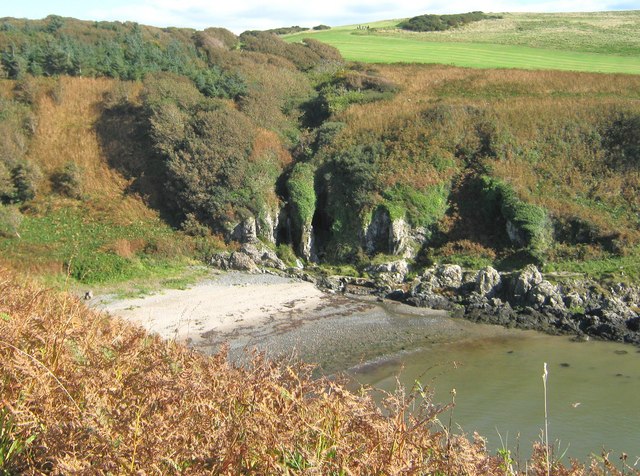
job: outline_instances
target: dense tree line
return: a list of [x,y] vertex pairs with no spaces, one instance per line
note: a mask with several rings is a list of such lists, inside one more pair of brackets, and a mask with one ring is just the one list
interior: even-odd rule
[[488,15],[480,11],[469,12],[469,13],[442,15],[427,14],[413,17],[398,24],[398,27],[407,30],[420,32],[435,31],[443,31],[470,23],[488,19],[501,18],[498,16]]
[[170,72],[190,77],[202,93],[214,97],[237,97],[245,91],[246,87],[241,77],[210,62],[204,50],[198,47],[198,38],[195,31],[182,29],[158,29],[140,26],[136,23],[100,22],[85,22],[53,16],[41,21],[24,22],[7,18],[0,26],[0,47],[2,51],[0,59],[4,73],[9,79],[21,79],[27,75],[40,76],[70,75],[75,76],[101,76],[127,80],[141,80],[147,73],[160,72]]

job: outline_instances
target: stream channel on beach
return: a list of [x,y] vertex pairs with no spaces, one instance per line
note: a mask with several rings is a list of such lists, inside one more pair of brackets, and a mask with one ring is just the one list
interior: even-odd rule
[[[487,439],[489,450],[494,451],[506,446],[524,460],[530,456],[532,442],[539,440],[544,423],[544,407],[542,377],[544,362],[548,365],[548,396],[550,441],[565,455],[585,462],[591,453],[601,454],[603,447],[612,451],[611,458],[615,462],[623,451],[629,455],[628,463],[633,465],[640,456],[640,350],[633,346],[603,342],[573,342],[570,337],[549,336],[534,332],[478,324],[448,317],[445,313],[419,309],[391,302],[377,303],[336,296],[309,315],[293,313],[285,327],[255,330],[250,337],[240,335],[230,339],[232,358],[238,358],[247,347],[256,347],[271,355],[287,354],[293,346],[304,361],[317,363],[325,374],[346,373],[352,380],[384,390],[394,390],[397,380],[410,389],[417,380],[434,391],[434,402],[451,402],[451,390],[455,389],[454,429],[470,436],[476,431]],[[439,418],[448,424],[449,412]]]

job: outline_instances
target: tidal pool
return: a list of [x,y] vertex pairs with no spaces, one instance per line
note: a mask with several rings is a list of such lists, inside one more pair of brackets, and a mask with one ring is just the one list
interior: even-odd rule
[[[604,450],[611,450],[612,462],[623,452],[629,455],[628,463],[634,464],[640,457],[640,354],[635,347],[603,342],[573,342],[569,338],[549,336],[527,332],[508,336],[468,338],[461,342],[436,343],[416,349],[410,353],[354,368],[350,372],[358,382],[386,390],[396,388],[396,378],[409,389],[417,382],[433,390],[434,401],[446,403],[452,400],[451,390],[455,389],[455,405],[453,419],[456,428],[470,435],[475,431],[487,438],[489,447],[494,451],[505,446],[515,455],[519,446],[522,461],[529,456],[533,441],[539,441],[544,422],[543,364],[547,362],[548,372],[547,388],[550,442],[554,442],[557,453],[585,461],[591,453],[598,455]],[[445,413],[440,420],[448,422],[449,414]]]

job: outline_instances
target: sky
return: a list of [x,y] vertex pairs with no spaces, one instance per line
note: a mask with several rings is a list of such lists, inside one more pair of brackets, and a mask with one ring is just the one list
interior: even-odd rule
[[459,13],[478,10],[486,12],[568,12],[640,9],[640,0],[434,0],[430,1],[412,0],[309,0],[305,1],[285,0],[272,0],[265,2],[254,0],[48,0],[3,0],[0,4],[0,17],[10,17],[40,19],[52,14],[85,20],[134,21],[142,24],[163,27],[169,26],[194,28],[200,30],[210,27],[224,27],[236,33],[254,29],[260,30],[293,25],[311,27],[321,24],[332,26],[359,24],[380,20],[403,18],[429,13]]

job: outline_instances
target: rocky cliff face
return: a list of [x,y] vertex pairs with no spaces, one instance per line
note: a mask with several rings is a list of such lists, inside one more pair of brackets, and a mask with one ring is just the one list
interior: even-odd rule
[[403,219],[391,219],[389,212],[385,208],[379,207],[373,212],[371,221],[365,229],[363,233],[363,248],[367,254],[374,255],[379,253],[394,255],[404,258],[414,257],[416,252],[426,240],[427,232],[422,228],[413,228]]

